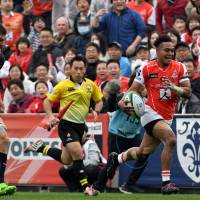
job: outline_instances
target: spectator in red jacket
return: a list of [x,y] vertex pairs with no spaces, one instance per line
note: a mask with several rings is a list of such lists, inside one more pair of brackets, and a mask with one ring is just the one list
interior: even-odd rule
[[13,12],[13,7],[14,1],[12,0],[1,0],[0,2],[1,14],[0,12],[1,18],[1,23],[5,28],[7,32],[6,34],[6,38],[5,43],[9,46],[11,50],[15,50],[15,44],[18,39],[19,39],[20,35],[24,33],[23,26],[23,18],[22,14],[15,12]]
[[[32,113],[43,113],[45,112],[43,108],[43,102],[46,97],[46,95],[48,92],[48,84],[44,81],[38,81],[35,85],[35,89],[36,93],[31,104],[29,106],[27,110]],[[57,101],[53,103],[52,108],[54,112],[58,112],[59,108],[59,102]]]
[[150,31],[151,31],[155,29],[156,22],[155,21],[155,8],[149,3],[144,0],[133,0],[135,1],[131,1],[126,3],[127,7],[139,13],[140,15],[143,19],[146,25],[149,30]]
[[109,76],[107,65],[108,64],[104,61],[99,61],[97,65],[96,72],[96,78],[95,82],[101,89],[102,84],[111,79]]
[[30,43],[28,39],[24,37],[20,37],[16,44],[16,51],[10,55],[9,62],[12,64],[10,65],[17,64],[18,64],[27,75],[28,73],[28,68],[30,64],[32,57],[32,49],[30,47]]
[[120,73],[120,65],[118,61],[114,60],[110,59],[112,60],[108,60],[107,65],[108,72],[111,79],[111,80],[115,79],[119,81],[120,87],[120,92],[124,92],[127,91],[128,87],[129,78],[127,77],[121,76]]
[[14,79],[9,81],[8,86],[9,92],[10,92],[13,99],[9,105],[8,109],[8,113],[24,113],[28,112],[28,109],[27,109],[32,102],[33,100],[33,96],[24,92],[24,87],[22,81],[17,79]]
[[34,16],[42,16],[44,20],[47,27],[50,28],[51,28],[52,20],[52,4],[53,6],[52,2],[54,1],[50,0],[46,1],[46,0],[44,1],[32,0],[33,6],[33,10],[32,12]]
[[[156,23],[157,29],[159,32],[163,32],[165,29],[169,29],[172,28],[173,18],[173,16],[181,15],[185,15],[185,8],[188,2],[188,0],[159,0],[157,1],[156,12]],[[163,17],[165,20],[165,25],[163,25]]]
[[31,104],[29,105],[28,110],[32,113],[43,113],[44,111],[43,106],[43,102],[46,97],[46,95],[48,92],[48,86],[46,82],[44,81],[38,81],[35,85],[35,91],[36,95],[35,95]]

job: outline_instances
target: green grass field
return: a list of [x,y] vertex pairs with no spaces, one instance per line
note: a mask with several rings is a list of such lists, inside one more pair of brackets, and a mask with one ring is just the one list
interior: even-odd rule
[[61,193],[49,192],[51,193],[43,192],[42,193],[36,192],[17,192],[15,195],[11,196],[0,197],[0,200],[2,199],[9,200],[84,200],[88,199],[105,200],[200,200],[200,194],[184,194],[172,195],[168,196],[159,194],[134,194],[130,195],[118,193],[105,193],[95,197],[89,197],[82,195],[84,194],[76,193]]

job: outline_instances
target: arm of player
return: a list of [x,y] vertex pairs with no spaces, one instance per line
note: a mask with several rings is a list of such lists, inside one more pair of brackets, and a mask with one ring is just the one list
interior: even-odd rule
[[189,80],[185,80],[179,83],[179,86],[176,85],[172,83],[169,79],[164,77],[164,79],[163,80],[166,87],[166,88],[170,88],[173,91],[180,97],[189,98],[191,95],[191,85]]
[[92,110],[92,111],[94,118],[94,122],[96,122],[99,114],[100,114],[101,110],[102,110],[103,104],[102,100],[98,101],[97,101],[95,105],[95,110]]
[[[177,92],[177,95],[178,95],[185,98],[189,98],[191,95],[191,91],[192,93],[191,89],[191,85],[189,80],[186,80],[182,82],[178,85],[180,86],[176,86],[171,89],[176,91],[174,92]],[[178,92],[179,90],[182,92]]]
[[[134,91],[138,92],[142,97],[142,93],[144,90],[144,86],[140,83],[136,81],[133,81],[132,85],[131,86],[128,90],[127,92]],[[124,98],[122,98],[118,103],[118,104],[121,110],[122,109],[124,111],[126,111],[128,115],[128,111],[132,112],[133,110],[134,112],[134,108],[132,107],[127,107],[126,102],[125,103]]]
[[46,98],[43,103],[44,110],[46,113],[48,117],[51,127],[52,127],[57,124],[58,124],[59,120],[59,119],[55,117],[52,111],[52,102],[50,102],[48,98]]

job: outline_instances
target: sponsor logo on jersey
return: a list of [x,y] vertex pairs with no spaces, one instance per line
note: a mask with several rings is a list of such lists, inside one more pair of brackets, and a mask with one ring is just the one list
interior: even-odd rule
[[149,79],[152,78],[158,78],[158,73],[154,73],[149,75]]

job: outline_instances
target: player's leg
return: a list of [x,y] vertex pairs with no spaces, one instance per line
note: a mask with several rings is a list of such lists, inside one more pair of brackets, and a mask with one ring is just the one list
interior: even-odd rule
[[[112,133],[109,133],[108,141],[108,145],[109,153],[114,152],[116,152],[112,154],[118,155],[117,154],[117,153],[121,153],[122,151],[126,150],[130,139],[124,138]],[[102,192],[104,192],[108,179],[112,179],[114,177],[117,166],[113,166],[112,170],[111,170],[108,172],[107,166],[108,168],[111,163],[108,163],[101,169],[98,175],[97,181],[93,184],[94,188],[99,191]]]
[[141,144],[139,147],[133,147],[124,152],[123,152],[119,154],[114,153],[114,152],[109,155],[107,166],[108,164],[107,170],[108,176],[113,173],[111,172],[121,163],[125,162],[129,160],[137,160],[141,158],[144,158],[154,152],[154,151],[160,143],[160,141],[150,135],[153,127],[155,123],[154,122],[150,122],[147,127],[145,127],[146,132],[148,132],[149,133],[145,133]]
[[152,137],[146,133],[145,132],[142,142],[139,147],[134,147],[130,148],[124,152],[120,153],[119,155],[111,153],[109,157],[112,157],[114,161],[115,165],[119,165],[121,163],[131,160],[138,160],[139,158],[147,156],[155,151],[155,150],[160,143],[161,142],[157,139],[153,137]]
[[30,152],[33,152],[44,153],[42,154],[47,155],[51,157],[55,160],[63,164],[69,164],[73,161],[72,160],[68,152],[63,152],[63,159],[61,159],[62,151],[61,149],[55,148],[50,147],[45,145],[45,142],[43,140],[39,140],[31,144],[27,147],[25,148],[24,152],[26,153]]
[[161,190],[163,194],[166,194],[177,193],[179,189],[174,184],[170,182],[171,166],[172,159],[173,153],[174,148],[176,144],[176,139],[175,135],[169,125],[163,120],[156,123],[153,130],[153,136],[159,139],[164,145],[164,147],[161,156],[162,175],[162,186],[163,186]]
[[76,141],[68,143],[67,143],[65,148],[64,149],[71,155],[73,162],[73,168],[76,179],[79,181],[84,192],[89,185],[87,178],[87,176],[84,169],[83,160],[83,151],[80,142]]
[[[143,190],[136,185],[136,183],[142,174],[144,170],[148,163],[148,157],[150,156],[146,155],[148,156],[143,156],[139,158],[139,159],[134,162],[131,173],[129,175],[127,180],[125,184],[124,184],[119,188],[121,192],[130,194],[132,193],[139,192],[143,192]],[[135,147],[140,146],[143,136],[144,135],[137,135],[136,137],[130,140],[130,138],[127,146],[128,148],[132,147]]]
[[79,182],[80,183],[83,190],[86,195],[93,196],[99,194],[93,188],[89,186],[83,163],[83,157],[84,159],[83,150],[81,144],[82,138],[85,131],[85,124],[79,124],[63,120],[59,125],[59,135],[61,138],[64,146],[61,158],[64,163],[69,158],[69,154],[73,162],[73,167],[76,178]]
[[7,135],[7,131],[5,126],[1,119],[0,121],[0,196],[4,195],[13,194],[14,194],[16,190],[16,186],[10,186],[6,183],[3,181],[5,181],[4,178],[6,166],[7,160],[8,144],[9,140]]

